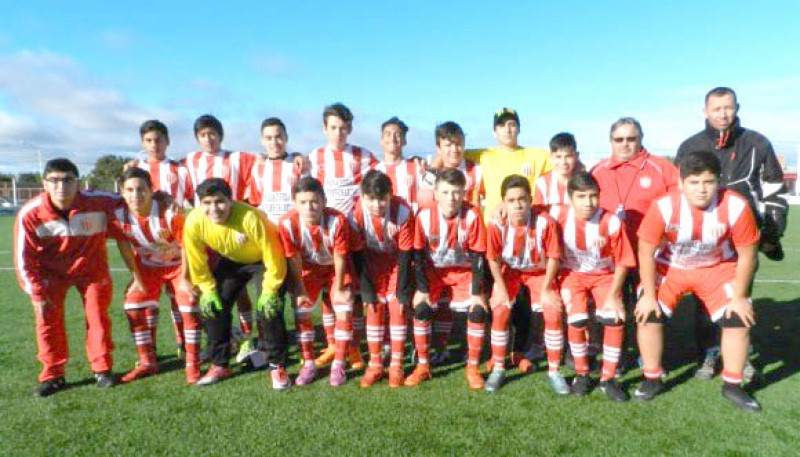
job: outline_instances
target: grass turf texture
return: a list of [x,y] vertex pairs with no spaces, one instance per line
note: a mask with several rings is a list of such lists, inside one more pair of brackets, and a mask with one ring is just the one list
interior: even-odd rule
[[[668,379],[670,390],[649,403],[612,404],[598,389],[586,398],[558,397],[548,388],[543,370],[527,376],[510,369],[507,383],[496,395],[467,391],[462,363],[435,370],[435,379],[415,389],[389,390],[384,381],[368,390],[358,388],[360,373],[339,389],[329,388],[326,376],[307,387],[274,394],[265,371],[244,373],[218,385],[202,388],[185,386],[182,367],[174,358],[173,336],[167,304],[162,300],[162,317],[159,329],[159,354],[167,369],[159,375],[108,390],[95,389],[83,347],[83,314],[75,291],[68,296],[67,318],[71,355],[66,377],[72,388],[42,400],[31,395],[40,366],[36,360],[33,315],[28,297],[19,289],[12,269],[12,217],[0,217],[0,288],[0,368],[0,454],[5,455],[244,455],[414,454],[513,455],[531,452],[549,454],[626,455],[658,454],[797,455],[800,388],[797,354],[800,347],[800,236],[797,232],[800,216],[794,210],[785,243],[788,255],[781,264],[762,260],[754,295],[759,322],[752,334],[764,375],[754,394],[765,410],[757,416],[741,413],[720,396],[720,378],[710,382],[692,379],[694,367],[685,357],[676,357]],[[127,273],[114,272],[115,296],[112,307],[115,371],[119,375],[133,367],[137,357],[122,308],[122,290],[128,279]],[[685,314],[676,318],[669,345],[675,353],[685,356],[693,351],[691,320]],[[631,393],[641,380],[637,369],[623,378]],[[110,245],[113,267],[121,267],[114,245]],[[299,367],[295,363],[289,371],[295,375]]]

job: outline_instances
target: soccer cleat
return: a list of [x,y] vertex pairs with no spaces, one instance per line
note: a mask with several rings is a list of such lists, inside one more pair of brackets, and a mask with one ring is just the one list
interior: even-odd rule
[[615,402],[624,402],[630,400],[628,395],[615,380],[611,379],[605,381],[601,381],[599,385],[601,391],[606,394],[609,399]]
[[315,360],[315,364],[317,367],[321,367],[325,366],[329,364],[334,360],[335,356],[335,348],[332,346],[328,346],[319,357]]
[[126,383],[141,379],[157,373],[158,369],[157,365],[145,364],[140,364],[135,368],[131,371],[124,375],[121,379],[122,383]]
[[193,385],[197,383],[201,377],[201,372],[198,366],[186,366],[185,371],[185,376],[187,384]]
[[405,379],[404,384],[407,387],[415,387],[427,380],[431,380],[432,376],[429,364],[418,364],[410,375]]
[[207,372],[196,384],[198,386],[206,386],[214,384],[226,379],[230,377],[232,374],[231,370],[227,367],[216,365],[212,365]]
[[291,382],[289,377],[283,365],[270,365],[270,376],[272,385],[272,389],[276,391],[285,391],[291,388]]
[[548,373],[548,383],[553,390],[559,395],[568,395],[572,392],[566,381],[564,377],[560,372],[555,371]]
[[530,361],[546,360],[546,353],[543,345],[539,344],[533,344],[530,348],[523,356]]
[[384,376],[384,372],[382,367],[368,367],[365,372],[361,379],[360,384],[361,388],[366,388],[370,387],[379,381]]
[[511,363],[517,366],[520,372],[525,373],[529,373],[535,370],[535,366],[532,361],[526,358],[524,354],[516,352],[512,352],[510,359]]
[[694,376],[695,378],[703,380],[712,380],[716,371],[716,366],[720,356],[719,350],[709,350],[700,364]]
[[438,350],[432,351],[430,358],[430,365],[435,366],[446,364],[450,359],[451,355],[449,349],[445,349],[440,351]]
[[485,385],[484,380],[477,365],[468,364],[466,371],[466,376],[468,387],[473,390],[478,390],[483,389]]
[[591,386],[591,381],[589,377],[585,375],[577,375],[572,379],[571,392],[575,395],[580,396],[584,396],[588,394]]
[[357,346],[355,345],[350,345],[348,352],[348,361],[350,365],[353,370],[360,370],[364,368],[365,364],[362,356]]
[[110,371],[105,372],[95,373],[94,375],[96,387],[99,388],[104,389],[113,387],[116,383],[114,378]]
[[389,373],[388,377],[389,381],[389,388],[397,388],[401,387],[404,383],[404,373],[402,367],[389,367]]
[[305,363],[299,372],[297,377],[295,380],[295,384],[298,386],[304,386],[310,384],[316,377],[317,373],[317,369],[315,363],[311,362],[312,363]]
[[495,367],[491,372],[486,381],[484,388],[486,392],[494,393],[501,387],[505,377],[505,371],[503,368]]
[[345,369],[343,365],[332,366],[330,373],[329,382],[332,387],[337,387],[345,384],[347,379]]
[[722,395],[740,409],[747,412],[760,412],[761,408],[758,402],[751,396],[739,385],[724,383],[722,390]]
[[238,351],[235,359],[237,363],[245,363],[256,351],[257,353],[256,345],[253,339],[249,338],[244,338],[239,345]]
[[648,401],[652,400],[655,396],[659,394],[665,390],[664,384],[660,379],[658,380],[645,379],[639,387],[635,390],[634,395],[634,399],[640,401]]
[[40,385],[35,389],[34,394],[39,397],[46,397],[54,394],[61,390],[65,389],[67,385],[64,377],[58,377],[56,378],[50,379],[40,383]]

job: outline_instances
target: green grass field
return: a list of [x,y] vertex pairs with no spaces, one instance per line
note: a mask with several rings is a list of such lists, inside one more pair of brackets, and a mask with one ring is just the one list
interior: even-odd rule
[[[584,398],[558,398],[551,392],[541,371],[526,376],[512,370],[507,384],[497,395],[467,391],[462,363],[435,370],[435,380],[415,389],[389,390],[385,383],[365,391],[352,381],[340,389],[329,388],[326,377],[307,387],[276,394],[268,388],[266,372],[247,372],[215,386],[203,388],[185,386],[182,369],[175,359],[172,330],[166,306],[162,310],[158,350],[167,370],[157,376],[109,390],[95,389],[83,347],[83,315],[77,295],[71,292],[66,308],[72,354],[66,380],[75,387],[43,400],[32,395],[40,367],[35,357],[33,313],[28,299],[17,286],[11,252],[13,218],[0,217],[0,301],[0,455],[14,455],[476,455],[569,454],[592,455],[796,455],[800,436],[800,381],[798,355],[800,340],[800,217],[795,210],[785,242],[787,257],[781,264],[762,260],[754,297],[759,320],[752,337],[760,356],[755,363],[765,373],[755,392],[765,411],[754,416],[739,412],[720,396],[720,379],[708,382],[693,379],[693,366],[685,361],[670,369],[668,392],[649,403],[611,404],[599,390]],[[121,290],[128,275],[115,271],[115,300],[112,308],[116,374],[132,369],[136,356],[122,308]],[[676,355],[692,351],[690,322],[677,317],[669,346]],[[640,382],[640,372],[632,371],[624,379],[630,391]],[[118,268],[121,262],[113,255],[113,266]]]

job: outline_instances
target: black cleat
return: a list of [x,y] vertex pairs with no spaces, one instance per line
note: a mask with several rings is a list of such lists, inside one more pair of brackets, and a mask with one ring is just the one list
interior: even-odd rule
[[655,380],[645,379],[641,385],[635,390],[634,395],[634,399],[640,401],[649,401],[659,394],[665,390],[664,383],[660,380]]
[[589,377],[585,375],[578,375],[573,378],[571,385],[571,391],[574,395],[583,396],[588,395],[591,384],[591,381]]
[[731,384],[723,384],[722,395],[741,410],[754,413],[761,411],[761,405],[739,385]]
[[94,376],[97,388],[105,389],[106,388],[110,388],[114,386],[116,382],[111,372],[104,372],[100,373],[95,373]]
[[64,377],[59,377],[44,381],[35,389],[34,394],[38,397],[47,397],[56,393],[66,388],[66,383]]
[[609,379],[611,380],[601,381],[599,385],[601,391],[606,394],[609,399],[615,402],[625,402],[629,400],[628,394],[624,391],[620,385],[616,383],[614,379]]

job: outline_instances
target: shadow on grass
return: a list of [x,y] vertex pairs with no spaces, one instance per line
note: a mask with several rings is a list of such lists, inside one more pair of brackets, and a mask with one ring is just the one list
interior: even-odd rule
[[762,298],[754,300],[754,308],[756,312],[757,324],[751,331],[751,341],[754,348],[755,356],[752,363],[763,372],[751,385],[752,390],[758,391],[794,375],[800,370],[800,361],[797,356],[800,352],[800,298],[786,301],[777,301],[770,298]]

